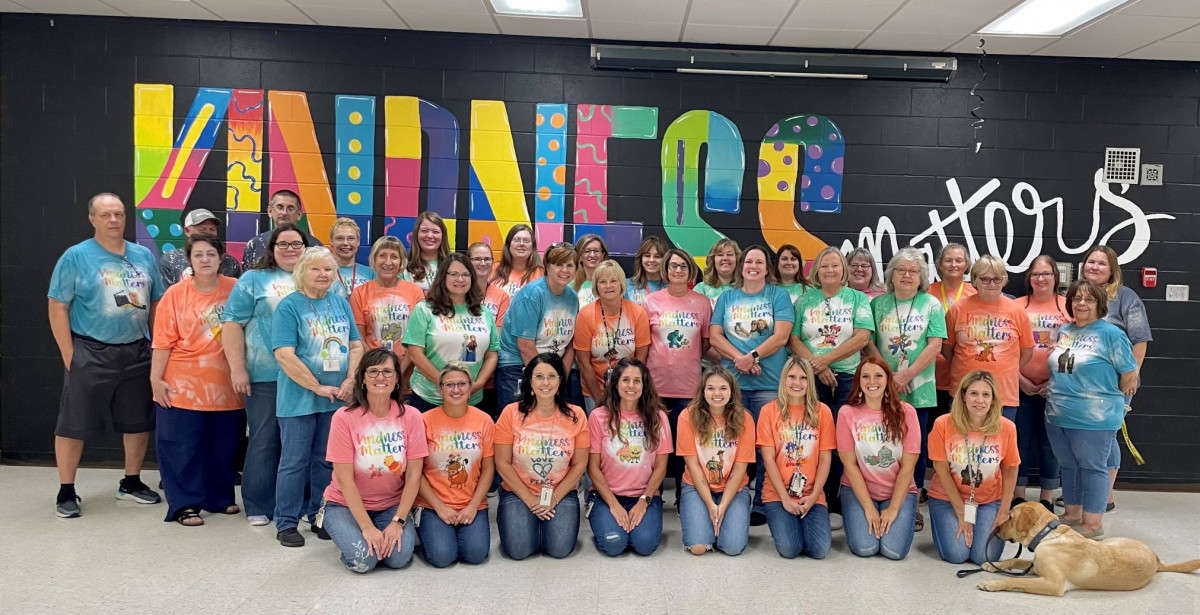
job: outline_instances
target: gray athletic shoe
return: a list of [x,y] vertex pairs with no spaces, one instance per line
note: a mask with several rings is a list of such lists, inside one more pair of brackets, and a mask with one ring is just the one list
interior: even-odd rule
[[79,504],[81,500],[78,496],[74,496],[72,499],[61,501],[56,504],[56,513],[59,518],[77,518],[81,516],[81,508]]
[[132,500],[138,503],[145,504],[158,504],[161,500],[161,496],[156,492],[140,481],[134,484],[128,484],[123,480],[116,493],[116,498],[123,500]]

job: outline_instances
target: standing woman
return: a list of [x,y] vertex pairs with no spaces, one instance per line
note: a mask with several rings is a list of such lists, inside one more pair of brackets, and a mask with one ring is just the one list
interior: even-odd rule
[[638,359],[625,357],[616,364],[613,375],[606,383],[601,403],[588,417],[591,450],[588,471],[593,487],[588,501],[594,505],[588,516],[597,547],[604,554],[615,557],[631,547],[637,555],[650,555],[659,547],[662,534],[662,500],[659,489],[667,471],[668,456],[673,449],[666,413],[658,397],[646,366]]
[[239,438],[244,434],[245,418],[243,396],[234,390],[227,361],[221,346],[221,326],[219,320],[237,280],[219,274],[224,254],[223,242],[210,235],[193,234],[185,240],[183,248],[193,275],[167,289],[155,312],[150,380],[156,407],[156,448],[164,491],[168,505],[165,521],[175,521],[185,526],[204,525],[199,510],[229,514],[242,512],[235,503],[234,484],[237,471],[234,466]]
[[527,224],[516,224],[508,231],[503,247],[500,260],[490,278],[489,283],[497,286],[511,297],[527,284],[543,276],[543,269],[539,261],[536,240],[532,229]]
[[793,355],[785,364],[777,399],[763,407],[757,426],[757,443],[760,448],[767,479],[763,486],[763,501],[768,525],[777,550],[782,557],[792,559],[805,550],[813,559],[824,559],[831,547],[831,529],[824,488],[831,467],[833,452],[837,447],[835,421],[827,405],[818,401],[811,367],[807,361]]
[[467,252],[472,268],[475,273],[476,284],[483,295],[482,305],[492,313],[498,330],[502,325],[504,317],[510,304],[511,297],[499,287],[488,283],[493,269],[494,258],[489,245],[483,242],[476,242],[469,247]]
[[496,468],[503,480],[500,493],[497,522],[502,552],[511,559],[522,560],[540,552],[559,559],[569,556],[577,541],[580,519],[580,506],[576,488],[587,467],[590,444],[586,416],[580,407],[566,403],[564,387],[566,374],[561,357],[552,351],[536,354],[524,368],[520,384],[520,399],[504,408],[495,429],[495,452]]
[[443,400],[442,405],[423,414],[429,455],[426,459],[417,504],[421,521],[417,529],[421,540],[426,561],[434,567],[443,568],[457,561],[478,565],[488,558],[490,547],[487,494],[494,472],[494,424],[491,418],[480,409],[468,404],[468,392],[472,385],[472,376],[468,369],[458,362],[450,362],[440,371],[438,384]]
[[576,241],[575,248],[580,257],[580,266],[576,273],[572,286],[579,298],[579,302],[581,306],[587,305],[596,299],[592,289],[593,274],[596,267],[603,261],[608,259],[608,251],[604,241],[600,236],[593,234],[585,234]]
[[496,365],[499,340],[492,313],[482,307],[482,292],[475,279],[475,274],[467,257],[456,251],[443,261],[426,300],[419,304],[413,314],[403,340],[414,368],[411,378],[412,393],[408,403],[423,412],[443,404],[443,397],[438,383],[443,368],[452,361],[467,369],[474,384],[470,386],[468,403],[475,405],[481,403],[483,386],[491,377]]
[[793,303],[812,286],[803,274],[804,261],[799,248],[790,244],[785,244],[776,251],[776,275],[779,280],[779,284],[789,295]]
[[1068,311],[1074,321],[1061,327],[1056,347],[1049,356],[1050,376],[1046,409],[1047,431],[1056,456],[1061,466],[1065,511],[1061,520],[1078,528],[1079,532],[1089,538],[1103,537],[1102,520],[1111,487],[1109,475],[1111,447],[1117,444],[1112,436],[1124,419],[1126,398],[1136,393],[1138,372],[1136,358],[1129,338],[1115,325],[1104,320],[1108,307],[1108,295],[1104,288],[1092,281],[1083,279],[1072,284],[1066,296]]
[[[928,293],[940,301],[944,313],[948,313],[953,306],[964,298],[977,294],[975,287],[963,278],[972,266],[966,246],[951,242],[941,249],[935,262],[940,280],[929,285]],[[953,397],[950,391],[950,362],[946,357],[939,355],[935,360],[935,374],[937,393],[937,406],[930,418],[934,419],[949,412]]]
[[714,243],[707,254],[701,282],[695,285],[694,290],[707,297],[714,307],[719,296],[727,290],[731,288],[741,251],[736,241],[724,238]]
[[376,278],[376,273],[369,267],[359,267],[356,258],[359,250],[361,238],[361,229],[353,219],[346,217],[342,217],[335,220],[330,232],[330,246],[337,265],[337,283],[333,288],[333,292],[345,298],[349,298],[357,287],[371,280]]
[[873,255],[867,249],[859,247],[853,250],[846,256],[849,266],[849,278],[848,282],[850,287],[864,293],[870,300],[885,293],[885,285],[879,279]]
[[988,541],[993,531],[1007,520],[1021,460],[1018,449],[1016,425],[1001,415],[1001,405],[991,373],[975,370],[962,379],[950,413],[935,420],[929,439],[929,457],[933,460],[936,476],[928,490],[933,539],[939,555],[945,561],[957,564],[970,560],[979,565],[1000,559],[1005,544],[1000,541]]
[[416,539],[411,513],[421,480],[422,460],[428,455],[424,424],[419,413],[403,405],[401,397],[399,359],[387,349],[373,349],[367,353],[354,371],[352,390],[348,404],[332,415],[325,458],[332,466],[332,478],[325,489],[322,526],[339,550],[342,563],[353,572],[366,573],[380,564],[393,569],[403,568],[411,561]]
[[632,357],[645,362],[650,346],[649,322],[642,306],[624,297],[626,283],[624,273],[617,261],[607,260],[600,264],[594,272],[594,289],[599,299],[581,308],[576,323],[574,341],[575,354],[583,387],[586,411],[590,412],[604,395],[608,375],[620,359]]
[[634,257],[634,275],[627,280],[625,297],[641,306],[649,293],[660,290],[665,285],[662,267],[664,257],[669,247],[664,239],[658,236],[652,235],[644,239]]
[[1029,317],[1034,344],[1032,359],[1021,369],[1019,376],[1019,406],[1016,419],[1021,464],[1018,474],[1014,505],[1025,501],[1025,492],[1031,470],[1036,466],[1038,470],[1040,490],[1037,499],[1053,513],[1054,491],[1059,487],[1059,466],[1048,437],[1045,418],[1046,392],[1049,380],[1048,356],[1057,343],[1060,327],[1070,321],[1065,298],[1057,293],[1059,278],[1057,263],[1049,255],[1040,255],[1034,259],[1025,276],[1026,296],[1017,300]]
[[893,560],[904,559],[912,545],[918,497],[913,472],[920,450],[920,437],[916,414],[911,405],[900,400],[888,364],[879,357],[864,358],[855,375],[853,390],[847,404],[842,407],[837,420],[837,448],[845,469],[841,479],[841,500],[847,544],[855,556],[868,557],[878,554]]
[[741,404],[737,381],[729,371],[719,365],[705,369],[693,400],[679,419],[676,446],[677,454],[684,458],[686,469],[679,509],[684,547],[695,555],[703,555],[715,547],[728,555],[738,555],[747,547],[750,526],[751,498],[748,488],[747,465],[754,460],[754,420]]
[[282,445],[276,489],[275,521],[278,541],[285,547],[303,547],[304,539],[296,528],[302,515],[313,521],[321,504],[322,494],[329,483],[332,468],[325,456],[332,413],[341,406],[339,401],[349,401],[353,393],[355,371],[364,352],[348,301],[328,291],[335,280],[336,263],[327,247],[305,249],[292,274],[297,290],[280,302],[272,326],[272,346],[280,366],[276,408]]
[[415,284],[402,278],[406,258],[403,244],[394,236],[384,236],[375,242],[371,250],[369,259],[377,277],[355,288],[349,297],[359,335],[367,349],[384,348],[397,354],[401,361],[402,371],[408,371],[402,339],[413,311],[424,299],[424,292]]
[[308,237],[292,224],[284,224],[276,227],[268,239],[265,252],[255,265],[243,273],[234,286],[221,317],[222,344],[229,366],[234,390],[244,395],[248,432],[248,441],[242,480],[242,498],[248,522],[254,526],[268,525],[275,512],[277,476],[281,447],[279,426],[276,414],[277,383],[280,369],[272,347],[273,317],[280,302],[295,291],[296,286],[292,274],[301,254],[307,245]]
[[405,278],[416,284],[424,291],[428,291],[439,265],[450,254],[448,231],[442,217],[436,213],[427,211],[417,216],[411,236]]

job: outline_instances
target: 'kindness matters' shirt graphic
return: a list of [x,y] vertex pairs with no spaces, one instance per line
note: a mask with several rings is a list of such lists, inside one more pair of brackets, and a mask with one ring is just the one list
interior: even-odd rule
[[395,476],[403,475],[407,462],[405,454],[406,448],[406,439],[403,430],[397,426],[390,424],[372,432],[357,434],[356,439],[357,454],[354,461],[358,467],[369,472],[372,478],[378,477],[388,472]]

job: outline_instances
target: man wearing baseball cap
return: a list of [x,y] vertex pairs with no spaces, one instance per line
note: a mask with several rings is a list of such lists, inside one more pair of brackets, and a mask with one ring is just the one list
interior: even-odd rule
[[[181,280],[191,276],[191,271],[187,256],[182,249],[175,249],[166,252],[160,257],[159,266],[161,275],[166,286],[170,287]],[[209,209],[198,208],[188,212],[183,219],[185,237],[196,233],[210,235],[216,238],[219,220]],[[236,278],[240,276],[241,269],[236,259],[228,254],[223,254],[219,273],[227,277]]]

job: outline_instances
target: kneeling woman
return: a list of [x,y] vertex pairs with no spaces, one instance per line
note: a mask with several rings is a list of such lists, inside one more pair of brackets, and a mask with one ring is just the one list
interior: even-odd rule
[[979,565],[1000,558],[1005,542],[998,540],[989,543],[988,539],[994,529],[1007,520],[1021,462],[1018,451],[1016,427],[1012,421],[1001,416],[1001,401],[992,375],[984,371],[973,371],[963,378],[953,400],[950,414],[938,417],[929,435],[929,458],[933,461],[936,477],[929,489],[929,504],[933,537],[939,556],[947,562],[958,564],[969,559]]
[[412,558],[416,538],[410,516],[421,479],[422,459],[427,456],[425,430],[420,413],[402,403],[399,381],[400,360],[387,349],[375,349],[366,353],[355,373],[351,402],[332,416],[326,454],[333,467],[332,480],[324,493],[325,502],[322,525],[340,551],[343,564],[353,572],[366,573],[381,564],[389,568],[403,568]]
[[868,357],[861,362],[854,376],[853,387],[846,404],[841,407],[837,421],[837,442],[839,455],[844,466],[840,495],[848,546],[854,554],[866,558],[880,553],[889,559],[898,560],[905,558],[913,542],[917,495],[913,474],[920,451],[920,428],[915,409],[899,399],[890,368],[881,357]]
[[828,554],[831,544],[831,529],[824,488],[831,467],[833,452],[837,447],[834,419],[828,406],[818,401],[812,368],[808,361],[793,355],[785,363],[777,398],[762,408],[757,426],[757,443],[760,447],[767,480],[761,488],[767,522],[778,553],[785,558],[796,558],[803,550],[815,559],[822,559]]
[[510,559],[521,560],[541,552],[556,558],[564,558],[573,551],[578,535],[580,519],[577,486],[587,466],[590,444],[585,415],[580,406],[566,404],[566,375],[561,357],[554,353],[542,353],[535,356],[524,368],[520,382],[519,400],[506,406],[497,422],[494,441],[496,469],[502,479],[497,518],[501,549]]
[[679,417],[676,450],[685,461],[684,484],[680,506],[683,545],[695,555],[701,555],[715,547],[729,555],[739,555],[748,545],[751,500],[748,488],[747,466],[755,457],[753,417],[740,403],[741,394],[734,376],[725,368],[714,366],[704,370],[696,396]]
[[658,491],[667,471],[667,459],[673,449],[667,415],[651,381],[647,367],[638,358],[626,357],[617,362],[611,377],[607,378],[599,406],[588,417],[591,447],[589,469],[593,490],[589,499],[593,504],[588,516],[598,549],[606,555],[618,556],[630,546],[638,555],[650,555],[658,548],[662,533],[662,500]]
[[426,561],[434,567],[443,568],[457,561],[478,564],[487,559],[491,547],[486,495],[494,473],[493,444],[494,424],[489,416],[477,407],[467,405],[473,381],[468,367],[458,362],[449,362],[440,372],[438,383],[443,404],[422,414],[429,454],[426,459],[417,505],[419,509],[417,528]]

